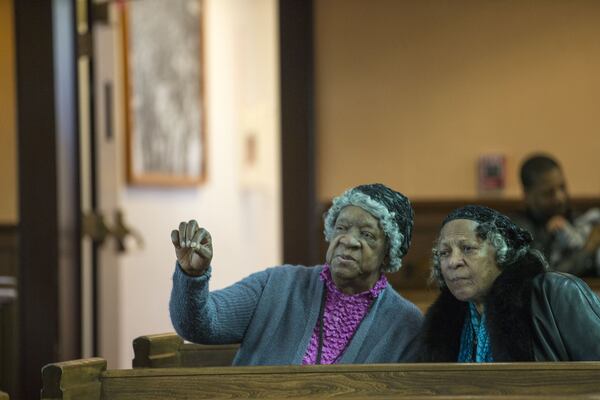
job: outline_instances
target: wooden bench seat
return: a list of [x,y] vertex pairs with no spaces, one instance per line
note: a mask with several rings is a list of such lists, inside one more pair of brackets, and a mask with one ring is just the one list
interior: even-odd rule
[[51,364],[42,369],[43,381],[42,399],[132,400],[137,399],[213,399],[247,398],[264,399],[320,399],[326,397],[338,397],[346,399],[389,398],[444,399],[481,399],[486,398],[503,399],[526,398],[530,399],[551,398],[600,398],[600,362],[590,362],[459,364],[385,364],[363,365],[231,367],[179,368],[142,368],[123,370],[106,370],[106,360],[95,358]]

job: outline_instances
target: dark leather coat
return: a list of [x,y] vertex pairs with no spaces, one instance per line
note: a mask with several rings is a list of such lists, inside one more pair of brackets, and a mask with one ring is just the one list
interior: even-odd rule
[[[580,279],[570,274],[544,271],[539,262],[530,256],[516,265],[508,266],[495,281],[485,301],[489,333],[494,361],[567,361],[600,360],[600,298]],[[468,310],[467,303],[455,299],[448,289],[442,289],[441,294],[427,312],[420,337],[418,362],[457,362],[463,323]]]

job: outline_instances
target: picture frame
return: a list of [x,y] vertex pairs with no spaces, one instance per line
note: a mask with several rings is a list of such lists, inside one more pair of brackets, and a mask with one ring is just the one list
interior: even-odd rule
[[206,122],[204,88],[203,29],[203,0],[145,0],[122,2],[122,33],[126,151],[126,171],[128,184],[158,186],[195,186],[206,180]]

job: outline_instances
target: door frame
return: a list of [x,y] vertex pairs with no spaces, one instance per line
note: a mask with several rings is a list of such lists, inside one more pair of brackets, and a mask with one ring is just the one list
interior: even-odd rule
[[81,346],[79,244],[80,221],[79,190],[79,171],[76,56],[77,42],[74,0],[14,1],[16,69],[19,205],[18,233],[19,239],[18,261],[19,265],[18,294],[20,342],[19,346],[20,362],[19,371],[20,393],[15,397],[23,399],[39,398],[42,365],[61,360],[79,358]]

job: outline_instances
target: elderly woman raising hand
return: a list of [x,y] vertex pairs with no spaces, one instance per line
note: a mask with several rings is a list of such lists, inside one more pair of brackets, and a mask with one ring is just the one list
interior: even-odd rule
[[177,258],[170,304],[171,319],[178,334],[189,341],[207,344],[242,343],[234,361],[236,365],[324,364],[345,363],[377,363],[403,361],[413,357],[414,347],[410,346],[421,326],[422,316],[416,306],[400,296],[388,283],[384,273],[398,270],[410,244],[413,222],[413,212],[407,197],[381,184],[370,184],[352,188],[335,199],[325,218],[325,236],[329,243],[325,264],[312,267],[284,265],[258,272],[223,290],[209,291],[213,248],[210,235],[194,221],[180,224],[179,229],[171,232]]
[[466,206],[450,213],[444,221],[434,251],[432,276],[437,282],[442,292],[427,312],[421,337],[421,350],[419,356],[420,361],[435,362],[552,361],[600,360],[600,300],[583,281],[569,274],[546,271],[546,263],[539,251],[530,249],[531,235],[499,212],[483,206]]

